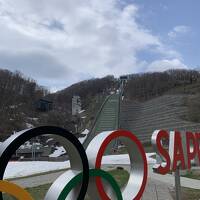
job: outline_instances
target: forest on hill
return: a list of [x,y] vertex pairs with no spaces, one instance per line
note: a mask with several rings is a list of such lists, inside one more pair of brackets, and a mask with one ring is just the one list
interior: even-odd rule
[[[68,129],[74,133],[74,120],[71,114],[71,101],[73,96],[76,95],[80,96],[82,103],[82,109],[86,110],[87,119],[84,123],[85,127],[90,128],[98,110],[106,96],[119,88],[119,79],[115,78],[112,75],[101,78],[96,78],[88,80],[82,81],[55,93],[51,93],[44,87],[38,85],[35,81],[19,72],[11,72],[7,70],[0,70],[0,138],[8,137],[12,132],[36,126],[45,125],[57,125]],[[182,93],[194,93],[193,98],[186,102],[189,108],[188,118],[189,120],[198,121],[200,118],[200,105],[199,101],[200,91],[200,75],[198,71],[190,70],[167,70],[169,71],[162,72],[135,74],[128,75],[128,79],[125,86],[124,91],[125,98],[131,100],[137,100],[144,101],[161,95],[167,92]],[[47,100],[53,103],[52,109],[47,112],[43,112],[37,109],[37,102],[41,99]]]
[[[97,111],[105,96],[107,96],[112,88],[117,87],[116,84],[117,83],[113,76],[109,76],[99,79],[95,79],[87,80],[74,84],[71,86],[55,93],[51,93],[44,87],[40,86],[33,80],[25,76],[19,72],[11,72],[7,70],[0,70],[0,139],[7,137],[15,131],[23,130],[24,129],[42,125],[54,125],[66,128],[74,133],[74,120],[71,115],[71,103],[73,95],[80,95],[82,102],[82,109],[90,111],[89,117],[87,119],[85,123],[88,123],[93,120]],[[40,110],[38,110],[37,103],[40,99],[44,99],[53,103],[53,108],[47,112],[43,112]],[[94,105],[91,107],[90,105]],[[89,110],[93,109],[93,111]]]
[[[179,88],[181,87],[184,89],[187,85],[191,85],[196,84],[199,80],[200,82],[200,75],[198,71],[192,70],[177,70],[173,69],[175,70],[170,70],[163,72],[146,73],[129,75],[129,79],[126,85],[125,90],[125,94],[126,98],[131,99],[144,100],[144,101],[163,94],[166,92],[171,90],[175,88]],[[182,90],[183,93],[185,91],[183,90]]]

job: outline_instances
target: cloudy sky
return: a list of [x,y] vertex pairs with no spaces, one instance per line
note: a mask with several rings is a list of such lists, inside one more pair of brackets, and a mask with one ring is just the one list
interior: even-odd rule
[[151,71],[161,71],[171,68],[197,68],[199,66],[199,54],[200,50],[199,39],[200,30],[199,21],[200,15],[199,11],[200,5],[200,0],[187,1],[179,0],[78,0],[0,0],[0,68],[8,69],[13,71],[18,70],[26,75],[35,79],[42,85],[46,86],[52,90],[58,90],[78,81],[96,77],[101,77],[110,74],[117,76],[124,74]]

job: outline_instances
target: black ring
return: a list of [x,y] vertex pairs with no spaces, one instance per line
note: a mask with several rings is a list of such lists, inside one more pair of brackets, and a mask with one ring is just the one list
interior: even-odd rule
[[[81,188],[79,193],[78,200],[83,200],[85,197],[87,191],[89,180],[89,166],[87,156],[85,152],[84,148],[77,138],[71,133],[65,129],[59,127],[51,126],[43,126],[39,127],[23,131],[20,132],[15,135],[9,138],[1,144],[0,153],[0,180],[3,180],[4,173],[8,163],[10,159],[17,149],[27,141],[34,137],[46,134],[50,134],[62,136],[73,144],[78,152],[82,161],[83,171],[83,176]],[[0,194],[0,200],[3,200],[2,193],[1,191]]]

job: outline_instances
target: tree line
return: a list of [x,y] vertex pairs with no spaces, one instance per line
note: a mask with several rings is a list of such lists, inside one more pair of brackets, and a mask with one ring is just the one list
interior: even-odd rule
[[145,73],[130,75],[127,84],[126,84],[124,93],[126,98],[128,99],[145,100],[161,95],[170,90],[177,87],[183,87],[189,84],[191,84],[195,83],[199,80],[200,76],[199,72],[194,70],[177,70],[173,69],[175,70],[170,70],[163,72]]
[[39,86],[33,79],[27,78],[21,73],[17,71],[16,72],[12,72],[5,70],[0,69],[0,134],[12,133],[15,130],[19,130],[25,128],[24,122],[26,121],[26,117],[30,115],[30,117],[34,115],[35,109],[34,104],[36,100],[43,97],[47,95],[48,90],[43,87]]

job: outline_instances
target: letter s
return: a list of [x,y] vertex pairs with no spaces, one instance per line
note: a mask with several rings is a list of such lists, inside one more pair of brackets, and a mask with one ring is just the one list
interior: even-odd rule
[[162,161],[156,164],[157,165],[153,167],[156,172],[160,174],[167,174],[170,170],[170,157],[168,151],[164,148],[162,144],[162,140],[165,139],[169,140],[169,135],[167,131],[163,130],[156,130],[155,132],[154,130],[151,140],[151,142],[154,149],[158,156],[159,155],[161,159],[162,160],[164,159],[166,162],[166,163]]

